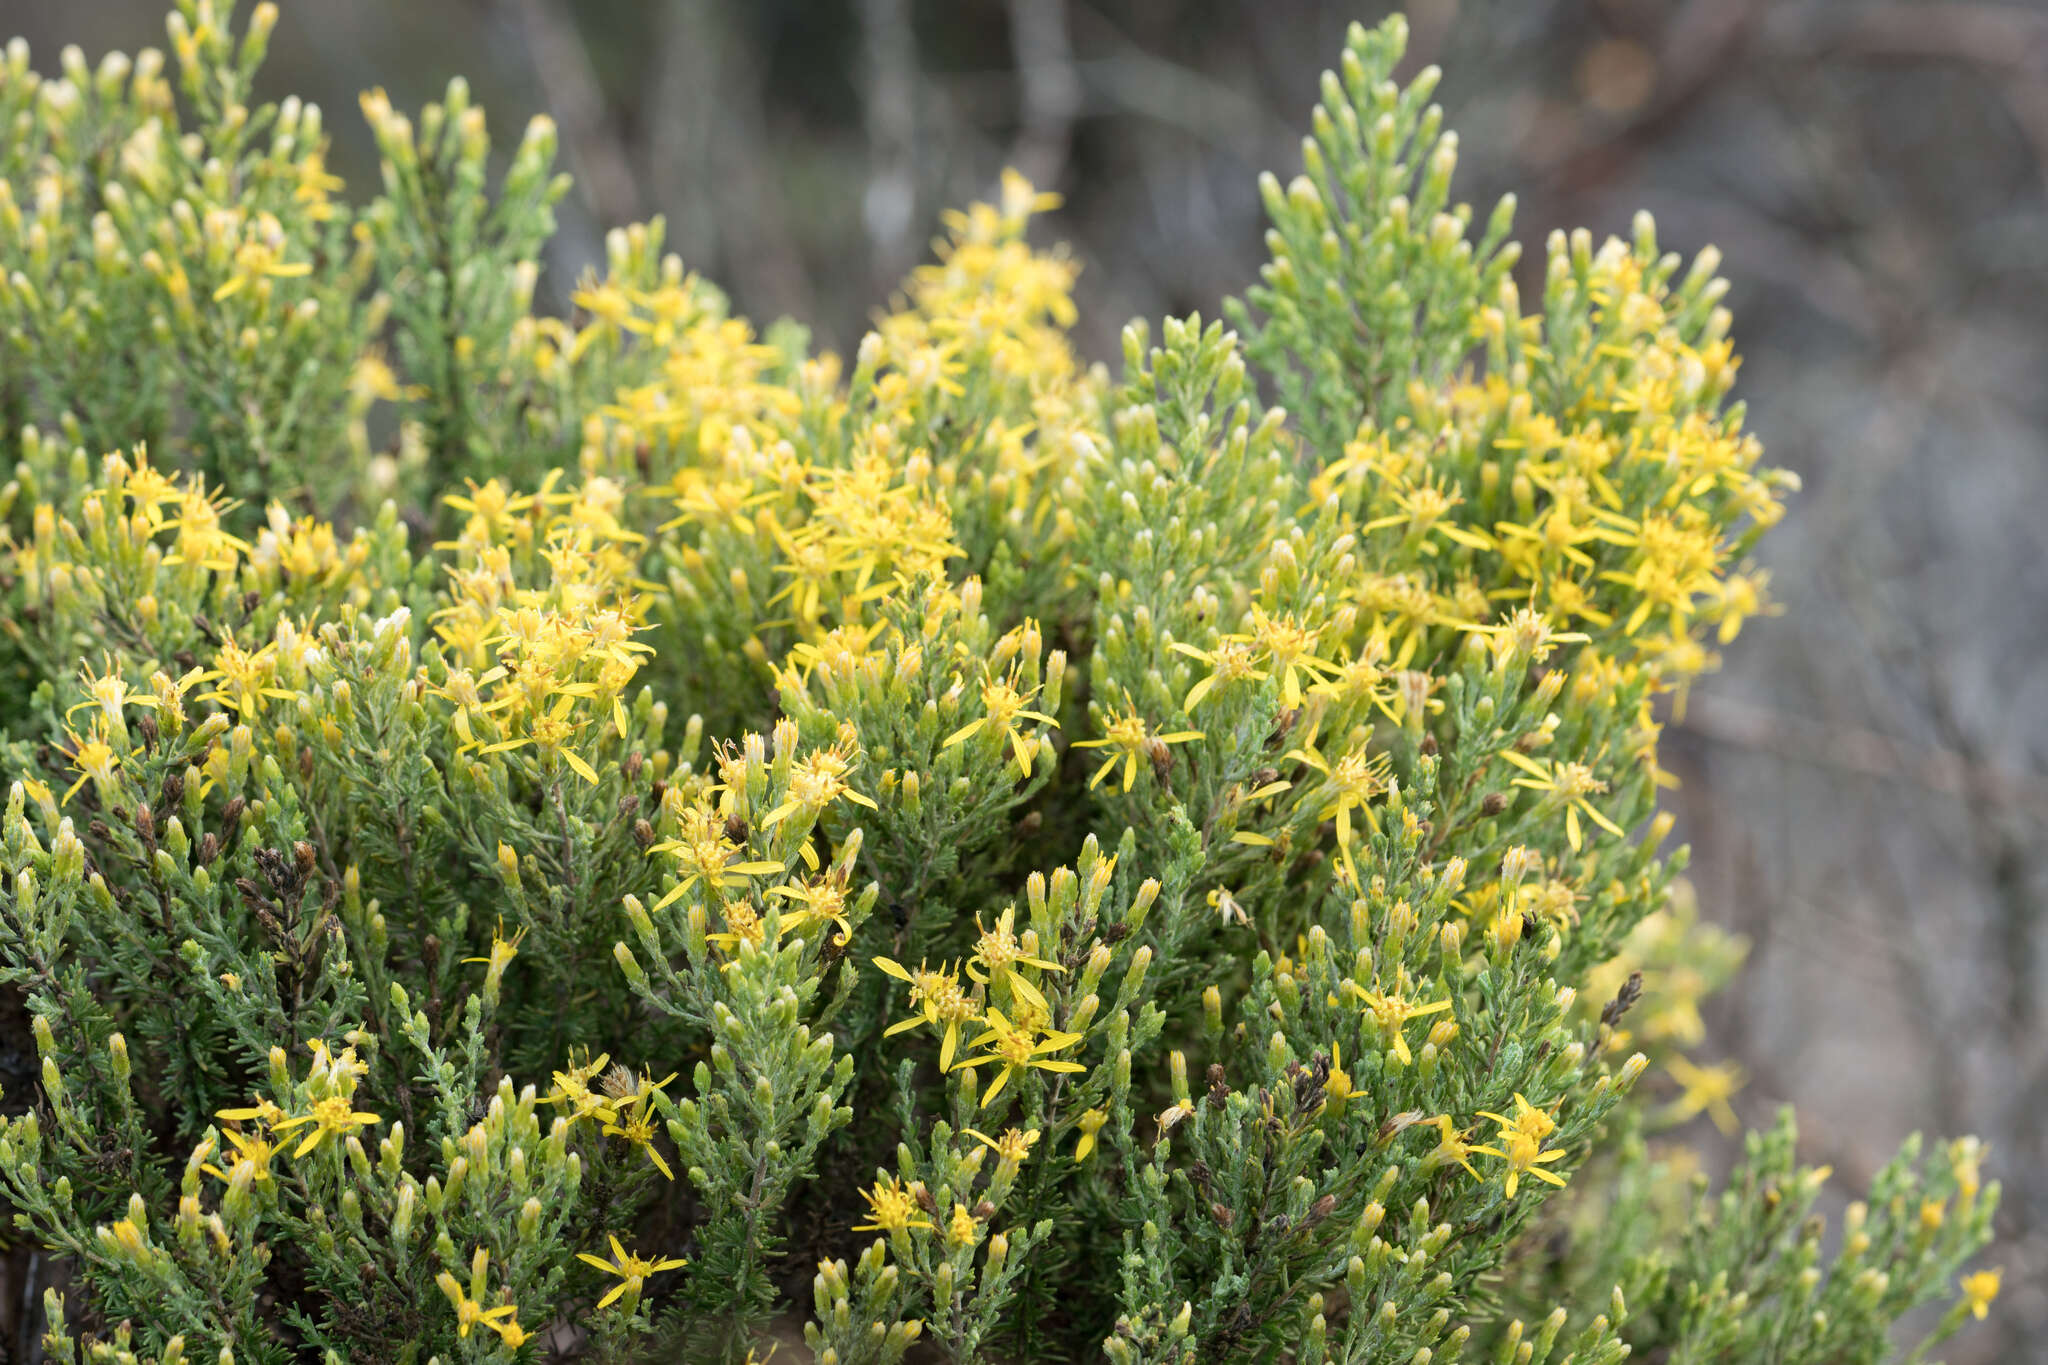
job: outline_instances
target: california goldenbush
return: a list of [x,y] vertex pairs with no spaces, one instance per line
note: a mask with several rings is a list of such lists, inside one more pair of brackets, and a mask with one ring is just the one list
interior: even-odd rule
[[0,715],[9,785],[0,866],[0,980],[31,1016],[41,1085],[6,1099],[0,1182],[18,1237],[58,1253],[45,1348],[60,1361],[744,1358],[794,1321],[817,1360],[1440,1361],[1877,1361],[1908,1310],[1939,1340],[1996,1295],[1996,1271],[1964,1272],[1996,1204],[1974,1141],[1907,1147],[1830,1235],[1784,1119],[1715,1193],[1659,1131],[1704,1110],[1727,1122],[1733,1069],[1694,1064],[1699,1000],[1734,968],[1740,948],[1692,922],[1657,805],[1659,715],[1768,602],[1747,556],[1792,487],[1744,430],[1716,260],[1663,254],[1645,218],[1628,242],[1554,237],[1525,313],[1505,202],[1475,234],[1427,72],[1394,84],[1405,28],[1356,29],[1323,88],[1297,180],[1265,182],[1272,259],[1229,320],[1132,324],[1114,374],[1074,355],[1074,264],[1025,240],[1047,198],[1017,181],[960,215],[847,362],[786,323],[758,333],[663,248],[659,222],[616,230],[565,319],[531,307],[560,179],[545,120],[502,150],[460,82],[414,119],[367,94],[384,183],[365,203],[327,174],[320,111],[249,93],[275,13],[180,0],[169,49],[36,75],[18,42],[0,64],[0,441]]

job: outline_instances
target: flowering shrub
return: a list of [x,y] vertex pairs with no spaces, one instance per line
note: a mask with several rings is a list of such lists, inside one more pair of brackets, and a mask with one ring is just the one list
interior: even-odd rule
[[1702,1112],[1732,1127],[1733,1069],[1695,1063],[1700,1000],[1735,968],[1739,947],[1692,922],[1657,803],[1659,715],[1769,601],[1746,557],[1794,485],[1744,430],[1715,260],[1663,254],[1645,218],[1629,242],[1556,236],[1525,312],[1505,203],[1475,235],[1427,73],[1396,86],[1403,25],[1354,30],[1316,110],[1298,179],[1265,182],[1272,260],[1230,319],[1130,326],[1116,374],[1074,354],[1074,263],[1026,240],[1048,197],[1009,177],[997,201],[960,213],[847,363],[786,323],[759,333],[663,249],[659,222],[618,230],[565,320],[530,307],[556,196],[552,128],[537,120],[504,163],[461,82],[414,119],[367,94],[384,184],[358,207],[325,170],[320,112],[249,94],[276,11],[180,0],[170,50],[34,75],[18,42],[0,64],[0,404],[11,479],[0,492],[0,756],[11,777],[0,841],[0,983],[27,1007],[42,1078],[0,1121],[0,1188],[21,1237],[56,1252],[67,1278],[44,1295],[48,1353],[64,1361],[746,1358],[800,1331],[816,1360],[1437,1361],[1877,1361],[1909,1309],[1939,1340],[1996,1295],[1997,1271],[1965,1272],[1997,1201],[1974,1141],[1905,1149],[1829,1237],[1787,1119],[1759,1135],[1718,1194],[1658,1132]]

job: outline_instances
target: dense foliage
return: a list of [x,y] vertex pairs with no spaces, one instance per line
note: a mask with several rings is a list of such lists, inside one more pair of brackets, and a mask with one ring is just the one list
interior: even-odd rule
[[1025,237],[1051,199],[1008,177],[997,200],[960,214],[847,364],[786,322],[759,334],[668,255],[657,223],[617,230],[566,320],[531,309],[558,179],[545,121],[502,156],[460,82],[415,120],[367,94],[384,184],[357,206],[326,171],[320,112],[250,95],[274,12],[180,0],[170,49],[37,77],[18,43],[0,65],[0,444],[0,759],[11,776],[0,846],[0,980],[31,1016],[42,1082],[0,1126],[0,1196],[71,1277],[46,1295],[47,1350],[60,1360],[746,1357],[796,1318],[816,1360],[1410,1361],[1868,1361],[1888,1357],[1894,1320],[1931,1301],[1937,1340],[1996,1295],[1995,1270],[1961,1277],[1996,1204],[1976,1143],[1907,1147],[1830,1244],[1786,1119],[1714,1194],[1657,1130],[1704,1112],[1732,1125],[1733,1070],[1694,1063],[1699,999],[1736,966],[1738,946],[1692,923],[1657,806],[1659,717],[1768,600],[1747,555],[1793,485],[1744,430],[1716,262],[1578,234],[1549,243],[1538,308],[1523,311],[1505,203],[1475,235],[1427,73],[1396,86],[1404,27],[1355,30],[1323,89],[1297,180],[1265,182],[1273,261],[1230,319],[1130,326],[1119,373],[1082,366],[1069,343],[1075,265]]

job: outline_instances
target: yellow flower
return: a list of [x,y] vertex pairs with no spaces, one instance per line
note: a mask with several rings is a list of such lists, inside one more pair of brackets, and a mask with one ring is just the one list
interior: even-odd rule
[[354,1111],[350,1100],[346,1096],[334,1095],[316,1101],[309,1113],[284,1119],[271,1125],[273,1133],[281,1134],[309,1124],[314,1125],[291,1155],[300,1158],[315,1149],[329,1136],[345,1136],[360,1127],[379,1122],[379,1116],[373,1113]]
[[758,948],[765,939],[765,927],[759,914],[748,903],[735,901],[726,903],[722,910],[725,927],[723,931],[705,934],[706,941],[723,949],[730,954],[737,954],[742,943]]
[[957,968],[928,969],[922,962],[916,970],[907,969],[888,957],[874,957],[873,963],[887,974],[911,985],[911,1006],[919,1013],[884,1030],[884,1036],[892,1036],[924,1023],[943,1029],[940,1064],[942,1070],[950,1070],[959,1039],[960,1025],[979,1017],[980,1005],[962,990]]
[[[1411,545],[1433,530],[1457,544],[1483,552],[1493,550],[1493,542],[1484,534],[1445,519],[1454,508],[1464,501],[1462,494],[1454,490],[1448,492],[1431,476],[1418,483],[1391,493],[1391,499],[1398,511],[1365,523],[1359,529],[1364,533],[1406,524],[1405,539]],[[1436,555],[1438,547],[1424,543],[1419,546],[1424,554]]]
[[1344,987],[1361,1001],[1389,1049],[1403,1067],[1412,1064],[1414,1058],[1402,1031],[1409,1020],[1451,1009],[1451,1002],[1447,999],[1425,1004],[1412,1004],[1401,993],[1367,989],[1348,979]]
[[103,721],[95,722],[90,738],[83,738],[68,727],[65,732],[71,746],[67,756],[80,776],[63,794],[62,800],[66,802],[90,779],[97,786],[110,781],[120,762],[120,757],[107,739]]
[[313,268],[309,261],[288,262],[280,259],[279,242],[267,239],[274,233],[281,238],[281,230],[275,220],[265,213],[259,221],[271,231],[244,243],[235,253],[235,271],[212,294],[213,301],[222,302],[258,282],[269,278],[296,278],[308,276]]
[[1049,1007],[1042,994],[1015,969],[1020,965],[1034,967],[1042,971],[1060,972],[1065,970],[1056,963],[1026,953],[1013,930],[1015,907],[1014,903],[1003,910],[994,929],[983,926],[978,912],[975,923],[980,932],[975,952],[968,962],[968,975],[978,983],[988,984],[992,975],[1000,973],[1012,991],[1039,1011],[1048,1011]]
[[268,1099],[259,1098],[253,1106],[235,1109],[225,1109],[217,1112],[216,1117],[233,1121],[257,1121],[273,1129],[287,1117],[285,1111]]
[[968,1207],[963,1203],[956,1201],[948,1224],[947,1240],[950,1245],[957,1247],[972,1246],[979,1240],[980,1224]]
[[1244,641],[1236,637],[1225,637],[1211,651],[1204,651],[1177,640],[1171,645],[1172,649],[1208,665],[1210,672],[1189,689],[1181,708],[1191,715],[1199,703],[1216,687],[1240,681],[1262,681],[1270,675],[1256,667],[1257,657]]
[[[506,1349],[517,1350],[534,1336],[522,1328],[516,1318],[516,1306],[507,1305],[482,1316],[483,1323],[499,1335]],[[504,1311],[510,1307],[510,1314]]]
[[[480,1301],[484,1294],[488,1255],[486,1249],[478,1248],[472,1260],[471,1282],[467,1292],[453,1274],[445,1270],[437,1273],[435,1281],[456,1311],[459,1337],[467,1338],[474,1326],[481,1324],[503,1335],[508,1324],[516,1331],[517,1305],[508,1303],[486,1310]],[[522,1331],[518,1337],[522,1343],[527,1337]]]
[[571,1066],[568,1071],[557,1070],[552,1073],[553,1089],[544,1098],[547,1103],[568,1107],[571,1121],[589,1117],[608,1124],[616,1118],[615,1108],[606,1097],[591,1090],[589,1082],[604,1070],[609,1061],[609,1054],[600,1054],[594,1059],[590,1059],[580,1066]]
[[1314,654],[1320,630],[1306,628],[1290,615],[1272,617],[1261,607],[1252,610],[1250,634],[1226,636],[1226,640],[1244,641],[1256,644],[1263,653],[1269,668],[1280,674],[1283,700],[1289,709],[1298,709],[1303,703],[1302,676],[1312,683],[1336,673],[1338,667]]
[[1516,1196],[1520,1177],[1524,1172],[1555,1186],[1564,1186],[1565,1178],[1542,1168],[1543,1164],[1563,1159],[1567,1154],[1559,1149],[1543,1150],[1539,1140],[1520,1128],[1507,1127],[1495,1139],[1505,1144],[1505,1150],[1489,1146],[1473,1146],[1468,1150],[1501,1158],[1508,1163],[1504,1187],[1505,1196],[1510,1199]]
[[1107,1111],[1100,1106],[1084,1112],[1077,1121],[1080,1134],[1073,1156],[1074,1163],[1078,1164],[1088,1159],[1096,1145],[1098,1132],[1107,1120]]
[[871,1189],[859,1192],[870,1209],[870,1222],[852,1227],[854,1232],[877,1231],[893,1235],[912,1229],[933,1230],[934,1225],[922,1215],[916,1197],[922,1190],[922,1186],[914,1183],[906,1188],[895,1176],[883,1174]]
[[[668,1180],[673,1181],[673,1172],[654,1145],[656,1126],[652,1111],[654,1100],[664,1087],[675,1079],[675,1072],[658,1082],[651,1080],[651,1073],[642,1073],[631,1095],[618,1096],[622,1103],[602,1126],[603,1134],[619,1136],[644,1151],[651,1162]],[[633,1106],[627,1110],[625,1103]]]
[[760,829],[767,830],[798,810],[814,816],[837,799],[843,798],[869,809],[876,809],[876,802],[852,789],[844,780],[852,761],[836,749],[817,750],[797,761],[792,768],[784,801],[760,820]]
[[1728,1100],[1743,1084],[1743,1069],[1730,1061],[1702,1068],[1681,1055],[1673,1054],[1665,1067],[1682,1085],[1683,1091],[1672,1103],[1665,1117],[1676,1123],[1706,1111],[1724,1134],[1733,1134],[1741,1126]]
[[2002,1278],[2002,1266],[1973,1273],[1962,1278],[1960,1285],[1966,1305],[1975,1318],[1982,1320],[1987,1316],[1990,1304],[1994,1301],[2000,1291]]
[[1480,1116],[1494,1120],[1502,1129],[1520,1131],[1540,1142],[1556,1130],[1556,1123],[1549,1113],[1530,1104],[1519,1091],[1512,1095],[1516,1112],[1512,1118],[1490,1111],[1480,1111]]
[[1424,1169],[1431,1169],[1450,1164],[1459,1165],[1476,1180],[1481,1178],[1469,1161],[1469,1154],[1475,1150],[1488,1150],[1475,1148],[1464,1140],[1464,1130],[1455,1129],[1449,1115],[1439,1115],[1425,1122],[1435,1125],[1439,1134],[1438,1144],[1424,1157]]
[[1018,729],[1017,720],[1026,719],[1057,727],[1057,721],[1049,715],[1025,708],[1040,689],[1036,685],[1021,694],[1015,687],[1015,669],[1010,678],[994,680],[984,684],[981,691],[985,714],[959,728],[946,738],[941,748],[950,748],[971,738],[987,727],[1003,737],[1019,772],[1020,779],[1027,779],[1040,741],[1035,737],[1027,737]]
[[1317,749],[1313,732],[1300,748],[1289,751],[1286,757],[1303,763],[1322,774],[1326,781],[1313,792],[1303,794],[1306,803],[1327,795],[1315,817],[1318,823],[1334,821],[1345,878],[1352,887],[1359,883],[1352,852],[1354,830],[1351,815],[1354,810],[1362,812],[1368,825],[1376,832],[1379,828],[1377,815],[1370,802],[1386,788],[1391,761],[1387,754],[1370,755],[1360,746],[1330,761]]
[[960,1059],[951,1069],[970,1070],[983,1065],[999,1065],[1002,1069],[996,1079],[982,1094],[980,1105],[986,1107],[1018,1071],[1032,1069],[1061,1073],[1080,1073],[1087,1069],[1080,1064],[1043,1055],[1062,1050],[1081,1041],[1082,1034],[1024,1026],[1013,1022],[998,1009],[990,1008],[983,1018],[988,1030],[971,1046],[989,1048],[983,1056]]
[[[832,873],[805,883],[781,885],[769,888],[768,895],[784,897],[801,907],[794,916],[801,927],[815,924],[836,926],[839,931],[836,943],[842,947],[851,941],[852,929],[847,914],[847,886],[835,867]],[[731,906],[727,912],[730,924]]]
[[1105,727],[1105,738],[1079,741],[1073,745],[1077,748],[1109,748],[1112,752],[1088,784],[1091,789],[1099,785],[1122,763],[1124,767],[1122,790],[1128,793],[1134,785],[1141,754],[1156,764],[1163,762],[1167,745],[1204,739],[1203,731],[1179,731],[1155,735],[1149,733],[1147,722],[1133,711],[1128,710],[1120,714],[1113,714]]
[[1502,521],[1495,524],[1494,533],[1502,540],[1504,556],[1523,570],[1525,577],[1534,577],[1541,571],[1536,565],[1520,563],[1528,556],[1539,560],[1555,556],[1583,569],[1592,569],[1595,561],[1579,546],[1606,538],[1599,528],[1588,523],[1574,520],[1572,500],[1561,499],[1553,503],[1546,514],[1532,517],[1527,524]]
[[1544,1150],[1542,1141],[1557,1129],[1555,1121],[1546,1111],[1534,1107],[1518,1092],[1513,1096],[1516,1112],[1512,1118],[1492,1111],[1480,1111],[1480,1116],[1493,1120],[1500,1127],[1495,1140],[1504,1147],[1472,1146],[1468,1150],[1501,1158],[1508,1163],[1504,1188],[1506,1197],[1512,1199],[1517,1193],[1520,1175],[1526,1173],[1558,1187],[1566,1183],[1564,1177],[1542,1169],[1543,1165],[1563,1159],[1567,1154],[1561,1149]]
[[1543,663],[1559,644],[1587,643],[1590,637],[1582,633],[1553,631],[1545,615],[1528,607],[1516,609],[1507,622],[1498,625],[1471,627],[1472,632],[1489,636],[1496,661],[1500,662]]
[[523,925],[509,938],[504,935],[504,925],[501,917],[493,934],[488,956],[476,956],[463,959],[463,963],[484,963],[490,968],[488,975],[494,979],[501,977],[504,971],[518,955],[520,945],[529,930]]
[[683,874],[677,885],[662,896],[652,908],[657,911],[676,901],[701,882],[721,891],[746,887],[748,877],[781,874],[785,869],[781,862],[765,860],[733,860],[745,851],[726,835],[727,819],[706,805],[693,805],[682,811],[679,837],[654,845],[650,852],[673,854]]
[[684,1258],[646,1258],[626,1252],[616,1234],[608,1237],[613,1259],[608,1261],[587,1253],[577,1253],[577,1258],[601,1271],[619,1277],[620,1283],[611,1288],[595,1305],[600,1311],[628,1293],[637,1298],[648,1276],[689,1264]]
[[178,533],[176,544],[163,561],[166,565],[187,565],[224,574],[234,574],[240,554],[246,554],[250,548],[246,542],[227,533],[221,526],[221,514],[237,505],[233,500],[211,497],[195,482],[193,486],[176,497],[179,515],[163,521],[163,529],[175,529]]
[[251,652],[243,649],[229,632],[214,656],[212,669],[201,675],[199,680],[217,683],[213,690],[202,695],[202,699],[215,701],[234,710],[244,721],[260,715],[267,699],[292,700],[297,693],[274,686],[278,660],[274,640]]
[[1751,573],[1730,575],[1715,586],[1716,613],[1719,617],[1718,641],[1724,645],[1732,642],[1750,616],[1782,614],[1782,607],[1768,600],[1767,589],[1769,574],[1765,569]]
[[997,1155],[999,1164],[1014,1169],[1024,1161],[1040,1135],[1038,1129],[1022,1130],[1012,1127],[1005,1131],[1000,1139],[993,1139],[975,1129],[962,1129],[963,1135],[977,1140]]
[[1330,1067],[1323,1087],[1324,1103],[1331,1107],[1333,1113],[1342,1113],[1349,1098],[1354,1092],[1353,1079],[1343,1065],[1341,1053],[1341,1045],[1333,1041]]
[[[260,1134],[246,1133],[237,1128],[229,1128],[224,1134],[235,1150],[236,1158],[226,1171],[211,1163],[202,1165],[202,1170],[225,1181],[231,1181],[234,1173],[244,1166],[249,1167],[252,1183],[267,1184],[272,1180],[271,1161],[275,1153],[274,1145]],[[255,1116],[255,1110],[241,1110],[234,1113]]]
[[161,704],[154,695],[139,692],[132,688],[117,670],[117,666],[110,654],[103,661],[103,672],[96,675],[89,664],[81,668],[88,698],[67,709],[66,718],[82,709],[98,707],[108,732],[124,724],[124,707],[130,704],[155,709]]
[[651,324],[636,314],[631,296],[627,291],[609,280],[601,282],[590,276],[572,295],[571,302],[591,315],[595,322],[624,332],[645,333]]
[[1530,758],[1512,749],[1504,749],[1498,755],[1529,775],[1515,780],[1513,785],[1549,793],[1565,809],[1567,839],[1573,851],[1581,850],[1583,838],[1579,816],[1581,812],[1600,828],[1617,838],[1626,837],[1623,829],[1598,810],[1587,797],[1607,791],[1607,784],[1595,777],[1590,768],[1579,762],[1552,761],[1548,767],[1541,761]]

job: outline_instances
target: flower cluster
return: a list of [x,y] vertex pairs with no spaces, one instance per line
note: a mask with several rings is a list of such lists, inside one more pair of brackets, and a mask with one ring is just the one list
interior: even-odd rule
[[1711,255],[1683,269],[1643,221],[1628,242],[1556,237],[1525,313],[1505,206],[1475,235],[1426,73],[1400,86],[1401,22],[1349,35],[1291,185],[1266,182],[1273,259],[1229,319],[1130,326],[1117,373],[1075,351],[1077,263],[1031,238],[1058,199],[1006,174],[995,201],[958,213],[850,358],[816,350],[793,324],[757,331],[663,248],[659,223],[615,229],[561,318],[532,307],[559,178],[545,119],[505,150],[461,82],[415,115],[365,95],[382,188],[352,199],[329,172],[318,111],[252,94],[275,8],[177,0],[169,49],[38,76],[17,44],[0,61],[0,314],[10,475],[0,499],[0,991],[26,1002],[39,1077],[0,1119],[0,1202],[67,1269],[43,1306],[46,1349],[65,1360],[338,1359],[759,1358],[809,1275],[804,1340],[817,1361],[1109,1359],[1398,1362],[1456,1356],[1875,1361],[1896,1318],[1945,1296],[1937,1339],[1991,1310],[2000,1272],[1972,1267],[1997,1200],[1975,1142],[1906,1151],[1847,1214],[1829,1267],[1789,1125],[1753,1134],[1735,1180],[1710,1195],[1670,1136],[1754,1118],[1737,1069],[1708,1060],[1699,1003],[1735,969],[1741,945],[1696,923],[1659,801],[1659,729],[1770,597],[1750,554],[1792,490],[1727,400],[1737,367]]

